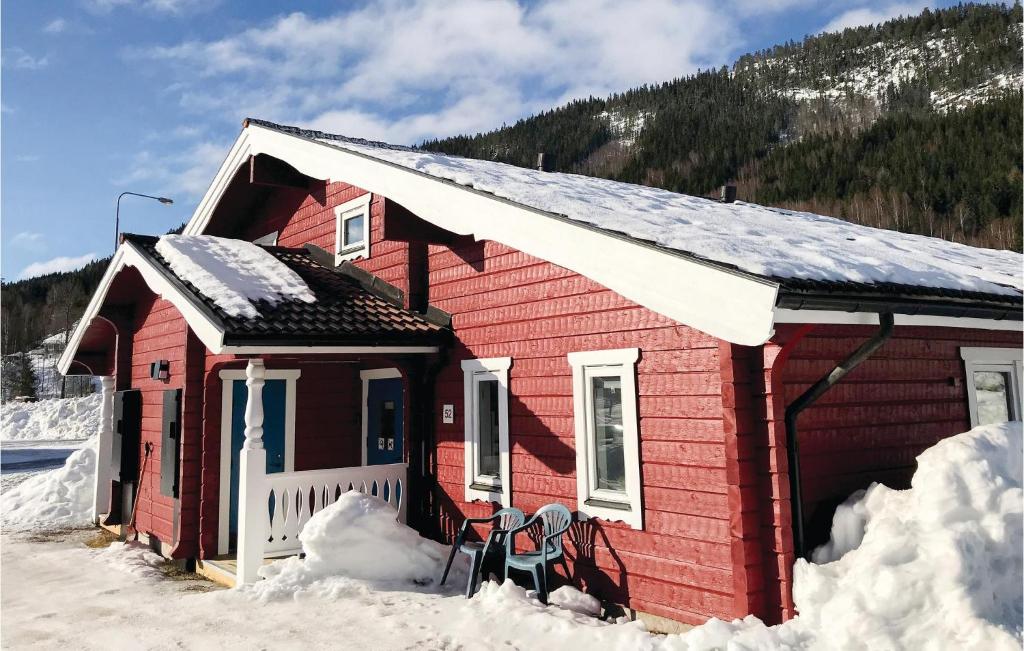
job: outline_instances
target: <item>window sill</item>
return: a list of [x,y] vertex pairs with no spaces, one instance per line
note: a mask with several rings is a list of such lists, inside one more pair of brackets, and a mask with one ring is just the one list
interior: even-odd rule
[[475,491],[501,494],[502,488],[500,484],[487,484],[476,482],[470,484],[469,488]]
[[587,498],[578,504],[578,511],[589,518],[604,520],[610,522],[621,522],[636,530],[643,530],[643,516],[642,509],[637,505],[613,501],[591,498]]
[[619,510],[629,512],[633,511],[631,505],[627,503],[593,498],[587,498],[584,503],[586,506],[599,508]]

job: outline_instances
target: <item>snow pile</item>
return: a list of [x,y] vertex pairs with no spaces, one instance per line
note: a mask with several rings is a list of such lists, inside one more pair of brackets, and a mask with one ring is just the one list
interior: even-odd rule
[[741,202],[726,204],[714,200],[683,195],[656,188],[572,174],[537,171],[491,161],[468,159],[321,134],[320,142],[412,169],[531,207],[721,263],[763,276],[868,283],[896,283],[927,287],[977,291],[1005,295],[1020,295],[1024,282],[1020,272],[1024,259],[1019,253],[977,248],[933,238],[868,227],[810,213],[772,208]]
[[264,301],[272,305],[287,301],[315,302],[315,296],[299,275],[262,248],[250,242],[204,235],[164,235],[157,243],[156,250],[167,262],[178,277],[194,286],[230,316],[251,319],[261,316],[253,302]]
[[356,491],[347,491],[334,503],[313,516],[305,525],[300,535],[305,558],[291,557],[260,568],[260,574],[267,580],[256,583],[255,590],[264,599],[289,594],[319,581],[341,577],[342,584],[348,579],[380,583],[428,583],[439,578],[448,550],[445,546],[421,537],[417,532],[397,521],[395,509],[379,498]]
[[600,616],[602,609],[600,601],[591,595],[584,593],[569,584],[558,588],[551,592],[548,596],[549,603],[556,605],[560,607],[577,613],[594,617]]
[[[847,532],[865,522],[861,543],[832,564],[816,565],[800,562],[796,565],[794,596],[802,627],[822,633],[819,645],[826,642],[834,648],[926,648],[940,640],[951,648],[1020,649],[1024,605],[1022,565],[1024,561],[1024,494],[1022,490],[1022,434],[1020,422],[980,427],[968,433],[942,441],[918,457],[918,468],[909,491],[896,491],[874,484],[855,505],[837,512],[836,530]],[[835,549],[854,542],[849,540],[834,545]]]
[[738,648],[880,649],[1020,649],[1022,640],[1024,543],[1022,477],[1022,425],[1018,422],[987,426],[944,440],[920,455],[910,490],[899,491],[877,484],[851,497],[836,513],[831,542],[813,554],[816,561],[838,560],[821,565],[798,561],[794,569],[794,600],[800,616],[782,625],[769,628],[753,617],[728,623],[713,620],[678,639],[679,649],[705,648],[706,639],[716,639],[721,647]]
[[2,521],[6,528],[19,529],[43,529],[83,526],[91,524],[96,456],[94,445],[87,445],[69,455],[63,467],[34,475],[4,493],[2,497]]
[[98,432],[101,403],[100,393],[79,398],[51,399],[30,403],[8,402],[0,406],[0,440],[80,440],[89,438]]
[[153,578],[159,578],[165,575],[159,568],[165,562],[163,557],[153,551],[148,546],[138,542],[115,542],[105,548],[93,551],[94,558],[121,572],[138,577]]

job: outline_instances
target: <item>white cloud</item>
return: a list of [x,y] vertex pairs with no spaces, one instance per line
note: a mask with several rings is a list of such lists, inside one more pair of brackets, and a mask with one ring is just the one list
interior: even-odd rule
[[882,23],[896,17],[914,15],[919,13],[929,4],[925,2],[917,2],[915,3],[906,3],[890,4],[872,7],[863,7],[847,10],[830,21],[821,31],[826,32],[840,31],[847,28]]
[[4,54],[3,59],[4,65],[17,69],[28,70],[37,70],[46,67],[49,63],[48,55],[37,57],[30,54],[20,47],[13,47],[7,49]]
[[24,268],[18,276],[22,279],[54,273],[74,270],[82,267],[98,258],[96,253],[91,252],[81,256],[73,257],[59,256],[46,261],[33,263]]
[[228,147],[227,143],[198,142],[179,152],[171,154],[156,154],[149,150],[139,152],[134,158],[127,173],[112,182],[119,186],[135,186],[145,184],[144,189],[136,191],[169,196],[178,203],[190,198],[196,198],[205,192],[226,154]]
[[332,125],[354,135],[411,143],[423,138],[490,128],[566,98],[607,93],[646,83],[671,79],[723,61],[737,44],[737,26],[708,4],[694,0],[648,0],[626,3],[610,0],[546,0],[530,5],[512,0],[435,2],[424,0],[374,0],[355,10],[321,18],[296,12],[210,41],[193,40],[125,52],[127,57],[152,59],[174,68],[188,85],[175,90],[184,109],[195,113],[218,113],[239,121],[245,115],[308,125]]
[[117,9],[126,8],[167,15],[184,15],[204,12],[214,8],[219,4],[221,0],[87,0],[86,7],[95,13],[104,14]]
[[10,246],[29,251],[40,251],[46,248],[46,244],[42,233],[25,231],[15,234],[9,241]]
[[68,22],[63,18],[58,17],[46,24],[43,28],[42,32],[49,34],[59,34],[65,32],[68,28]]
[[40,156],[36,155],[28,154],[24,154],[15,156],[15,161],[19,162],[28,163],[36,162],[40,160]]

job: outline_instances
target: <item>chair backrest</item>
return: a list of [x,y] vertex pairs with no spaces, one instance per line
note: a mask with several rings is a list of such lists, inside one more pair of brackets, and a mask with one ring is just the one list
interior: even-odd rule
[[506,531],[521,526],[525,521],[525,515],[520,509],[509,507],[495,512],[493,517],[497,518],[496,528]]
[[544,506],[537,511],[531,519],[535,521],[540,520],[543,526],[544,536],[552,538],[548,542],[552,552],[562,553],[562,535],[571,527],[573,515],[571,511],[565,506],[559,503],[553,503]]

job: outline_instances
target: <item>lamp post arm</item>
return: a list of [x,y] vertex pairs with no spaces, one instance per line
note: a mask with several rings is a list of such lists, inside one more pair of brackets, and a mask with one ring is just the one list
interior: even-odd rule
[[156,200],[163,204],[168,205],[172,204],[174,202],[166,197],[162,197],[127,191],[126,191],[119,194],[116,201],[115,218],[115,238],[114,251],[116,252],[119,242],[119,211],[121,199],[125,196],[134,196]]

